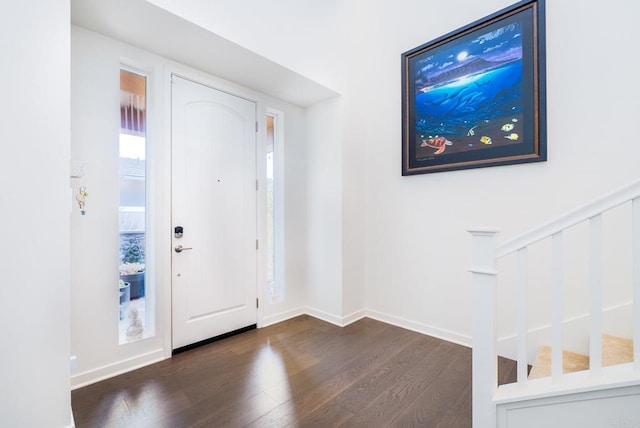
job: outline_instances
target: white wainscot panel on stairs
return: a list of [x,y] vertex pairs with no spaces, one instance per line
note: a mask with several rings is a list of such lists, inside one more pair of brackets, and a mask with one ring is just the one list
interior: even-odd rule
[[585,428],[633,428],[640,427],[640,386],[582,393],[507,404],[498,406],[498,420],[497,427],[502,428],[537,428],[541,427],[552,428],[576,427]]

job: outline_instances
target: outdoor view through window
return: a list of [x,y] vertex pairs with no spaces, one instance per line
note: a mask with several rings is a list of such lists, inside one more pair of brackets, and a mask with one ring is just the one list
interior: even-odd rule
[[146,190],[146,77],[126,70],[120,70],[120,90],[119,185],[119,234],[120,238],[119,255],[119,289],[120,293],[119,308],[119,343],[122,344],[151,335],[146,322],[147,314],[145,276],[146,230],[145,226]]

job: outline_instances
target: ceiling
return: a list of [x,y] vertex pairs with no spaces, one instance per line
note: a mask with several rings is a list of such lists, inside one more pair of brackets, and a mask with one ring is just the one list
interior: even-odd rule
[[189,66],[249,88],[302,107],[307,107],[338,95],[334,91],[326,87],[249,50],[143,0],[71,0],[71,23]]

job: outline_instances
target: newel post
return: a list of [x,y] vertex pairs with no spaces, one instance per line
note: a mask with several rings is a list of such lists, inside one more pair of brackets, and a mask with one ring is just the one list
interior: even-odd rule
[[472,265],[469,270],[472,274],[473,290],[472,345],[472,407],[473,427],[496,427],[496,409],[493,398],[497,388],[496,319],[496,295],[497,279],[496,256],[496,236],[500,229],[493,228],[474,228],[467,231],[472,235]]

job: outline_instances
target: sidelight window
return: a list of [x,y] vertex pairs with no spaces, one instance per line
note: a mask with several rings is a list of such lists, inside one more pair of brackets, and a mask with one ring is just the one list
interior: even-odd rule
[[147,116],[146,76],[125,70],[120,70],[120,123],[119,146],[119,299],[119,344],[127,343],[150,335],[150,329],[146,326],[147,308],[146,260],[147,249],[146,240],[146,138]]

